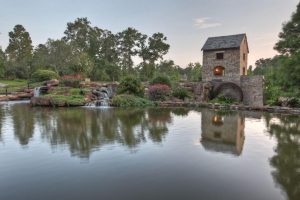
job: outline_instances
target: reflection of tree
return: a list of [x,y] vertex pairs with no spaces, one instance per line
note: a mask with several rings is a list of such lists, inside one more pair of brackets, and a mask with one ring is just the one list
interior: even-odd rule
[[31,111],[31,107],[28,105],[17,104],[11,107],[11,113],[13,121],[14,131],[15,136],[17,137],[22,145],[27,145],[30,139],[33,135],[34,127],[34,123],[33,112]]
[[1,137],[2,133],[2,130],[3,122],[5,115],[3,108],[3,106],[1,106],[0,109],[0,141],[2,141],[2,135]]
[[148,114],[149,120],[148,122],[149,136],[153,142],[161,142],[162,140],[162,139],[168,131],[167,124],[170,123],[171,123],[172,119],[171,118],[171,114],[170,109],[148,109]]
[[171,110],[174,115],[179,116],[187,116],[190,110],[191,109],[185,108],[174,108]]
[[81,157],[88,157],[93,149],[98,148],[106,144],[113,143],[119,143],[131,148],[135,147],[142,142],[145,142],[148,138],[153,141],[157,142],[161,142],[163,137],[167,132],[167,123],[171,123],[171,117],[170,110],[166,109],[151,109],[147,110],[139,109],[99,109],[95,110],[91,109],[55,109],[35,109],[37,123],[42,134],[42,137],[50,141],[52,145],[68,144],[69,148],[72,153]]
[[270,116],[266,114],[265,118],[266,122],[269,126],[268,125],[268,130],[272,136],[275,136],[277,140],[277,146],[275,150],[276,155],[271,158],[270,163],[275,169],[275,170],[272,174],[276,181],[287,194],[288,199],[293,200],[299,199],[300,195],[300,132],[300,120],[298,116],[277,116],[280,121],[279,123],[275,120],[271,120]]

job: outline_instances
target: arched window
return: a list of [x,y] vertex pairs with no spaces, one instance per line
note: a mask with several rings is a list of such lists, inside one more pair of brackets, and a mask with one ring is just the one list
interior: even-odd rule
[[213,73],[215,76],[223,76],[225,71],[225,68],[221,66],[216,66],[215,68],[214,66]]

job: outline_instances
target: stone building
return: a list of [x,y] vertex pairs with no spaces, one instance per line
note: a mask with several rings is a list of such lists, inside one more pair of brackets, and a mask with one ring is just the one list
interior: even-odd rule
[[202,49],[203,53],[202,82],[211,84],[211,99],[222,95],[241,101],[246,105],[259,106],[263,105],[263,76],[247,76],[247,70],[249,49],[246,34],[236,34],[238,35],[233,35],[208,38]]

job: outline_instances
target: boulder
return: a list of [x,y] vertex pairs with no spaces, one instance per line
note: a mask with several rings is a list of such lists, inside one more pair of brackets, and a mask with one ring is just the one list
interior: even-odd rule
[[51,102],[51,97],[32,97],[30,101],[30,104],[33,106],[48,106],[52,105]]
[[55,79],[51,79],[53,80],[49,80],[45,82],[45,85],[49,87],[56,86],[60,85],[59,84],[59,80]]

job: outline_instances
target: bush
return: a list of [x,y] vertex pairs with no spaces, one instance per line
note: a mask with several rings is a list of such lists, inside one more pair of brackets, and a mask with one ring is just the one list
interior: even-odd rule
[[129,94],[138,96],[143,97],[144,95],[144,87],[139,79],[136,78],[132,76],[127,76],[121,81],[119,86],[118,89],[117,93],[120,94]]
[[189,97],[189,94],[187,89],[183,88],[176,88],[175,90],[174,88],[172,95],[177,98],[184,100],[184,99]]
[[290,99],[288,103],[288,106],[291,107],[300,107],[300,100],[294,97],[290,98]]
[[59,77],[57,73],[53,71],[49,70],[39,70],[35,71],[32,75],[32,82],[40,82],[49,80],[54,79],[58,79]]
[[162,100],[166,100],[166,97],[170,95],[171,89],[168,85],[164,84],[154,84],[149,87],[149,96],[150,100],[155,100],[153,101]]
[[122,107],[139,107],[154,106],[155,104],[155,103],[146,99],[139,97],[131,95],[125,94],[120,94],[122,95],[117,95],[112,98],[112,104],[113,106]]
[[214,103],[216,103],[228,105],[235,103],[235,100],[231,98],[223,96],[218,96],[220,97],[217,97],[209,102]]
[[160,76],[156,76],[155,78],[150,81],[150,85],[158,84],[162,84],[167,85],[170,87],[171,87],[171,82],[169,78],[169,77],[161,75]]
[[73,78],[69,78],[71,79],[62,79],[60,83],[64,86],[78,88],[80,87],[80,84],[81,80],[79,79]]

